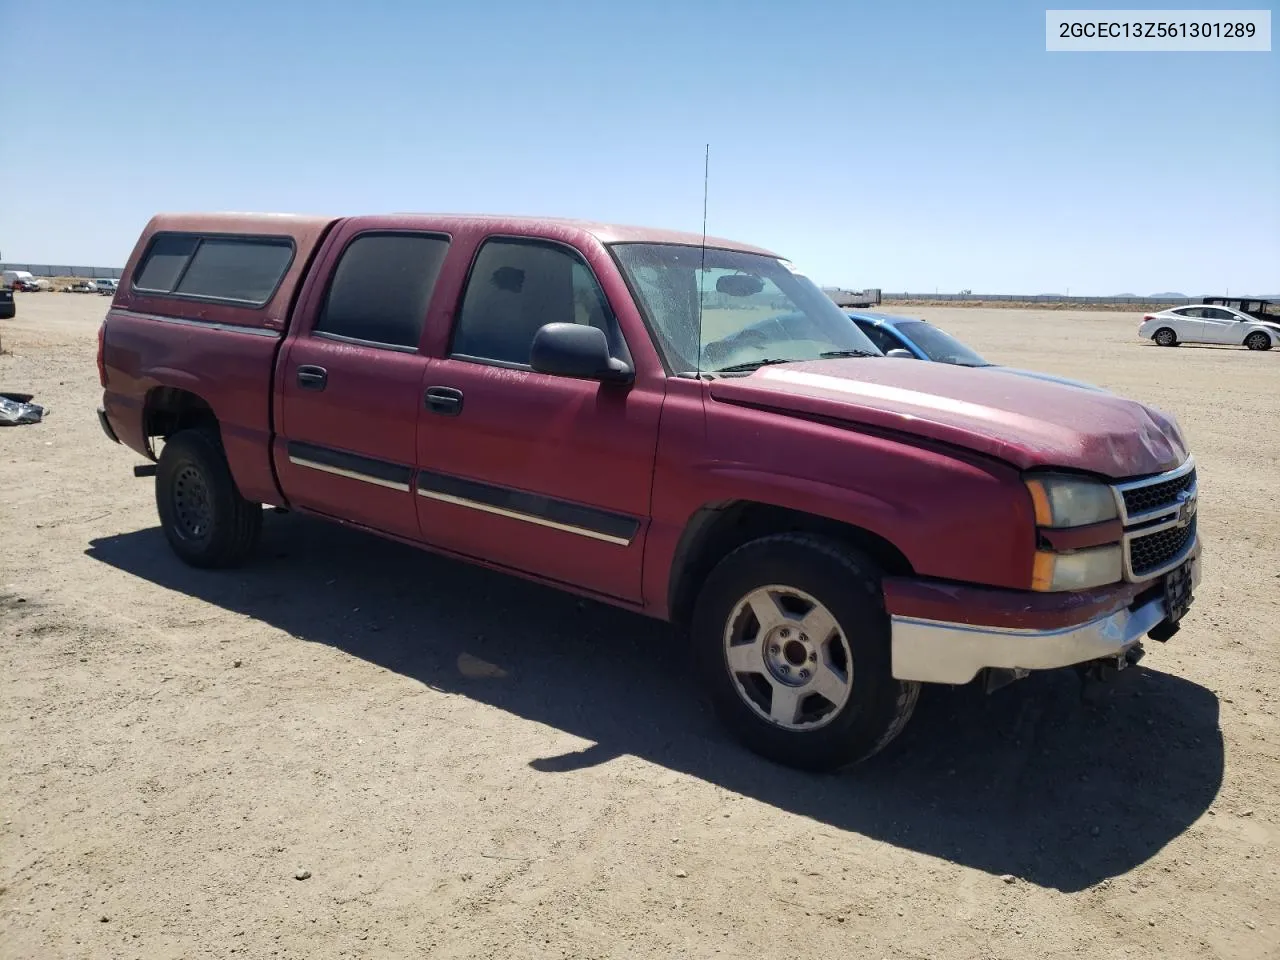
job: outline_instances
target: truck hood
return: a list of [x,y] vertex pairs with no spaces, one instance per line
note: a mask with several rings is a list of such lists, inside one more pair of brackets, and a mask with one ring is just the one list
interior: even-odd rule
[[1053,467],[1077,469],[1116,479],[1162,472],[1180,465],[1189,454],[1175,420],[1148,406],[1105,391],[1084,390],[1071,385],[992,369],[870,358],[853,358],[790,363],[764,367],[747,376],[713,379],[708,389],[713,400],[914,436],[958,446],[1011,463],[1018,468]]
[[990,369],[996,369],[1007,373],[1039,379],[1069,385],[1082,389],[1098,391],[1103,389],[1087,382],[1059,376],[1043,372],[1002,366],[998,367],[994,366]]

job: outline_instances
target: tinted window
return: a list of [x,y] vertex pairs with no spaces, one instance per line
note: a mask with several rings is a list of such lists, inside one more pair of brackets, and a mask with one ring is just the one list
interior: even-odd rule
[[465,291],[452,346],[453,355],[528,365],[533,336],[543,325],[554,322],[570,322],[594,325],[606,333],[614,357],[628,358],[616,320],[599,285],[586,263],[566,248],[538,243],[502,240],[486,241],[477,257]]
[[406,234],[366,234],[359,237],[347,246],[336,268],[326,300],[314,329],[318,332],[377,343],[417,348],[432,292],[450,243],[441,237]]
[[156,236],[135,275],[134,287],[143,291],[219,300],[260,306],[270,299],[293,258],[293,246],[289,240],[274,238],[203,237],[192,234],[162,234]]
[[154,239],[146,256],[135,274],[134,285],[137,289],[167,293],[171,291],[197,244],[199,238],[189,235],[159,235]]
[[987,366],[987,362],[976,352],[942,330],[923,321],[911,320],[897,324],[899,332],[910,340],[933,361],[951,363],[966,366]]
[[1207,319],[1232,321],[1236,321],[1238,318],[1233,312],[1219,308],[1204,308],[1204,317]]
[[254,241],[223,239],[205,239],[200,243],[174,292],[185,295],[262,304],[269,300],[292,260],[293,250],[289,243],[278,241]]
[[887,354],[890,349],[905,349],[905,345],[900,342],[890,332],[865,322],[858,322],[857,326],[872,342],[882,352]]
[[1171,311],[1176,315],[1185,317],[1198,319],[1202,317],[1203,313],[1201,308],[1182,308]]

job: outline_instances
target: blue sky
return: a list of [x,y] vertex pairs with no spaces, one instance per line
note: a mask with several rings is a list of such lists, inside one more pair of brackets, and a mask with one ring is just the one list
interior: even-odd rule
[[1044,3],[700,0],[471,2],[228,0],[212,3],[46,1],[10,6],[0,76],[8,116],[0,137],[0,251],[6,260],[120,266],[147,218],[158,210],[270,210],[345,214],[404,210],[565,215],[697,230],[701,227],[703,145],[711,142],[709,230],[778,250],[820,283],[918,290],[1042,293],[1280,292],[1280,53],[1046,53]]

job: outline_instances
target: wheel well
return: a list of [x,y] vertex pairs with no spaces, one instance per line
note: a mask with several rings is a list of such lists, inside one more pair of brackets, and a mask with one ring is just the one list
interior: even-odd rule
[[752,540],[780,533],[807,532],[824,535],[865,552],[888,574],[909,575],[913,569],[903,553],[885,538],[857,526],[806,512],[749,501],[736,501],[702,508],[689,523],[677,547],[670,580],[669,603],[672,622],[683,625],[688,622],[701,585],[719,561],[734,549]]
[[167,438],[182,430],[203,426],[218,429],[218,422],[213,410],[204,399],[193,393],[178,388],[158,387],[148,392],[143,417],[143,433],[154,460],[154,452],[151,448],[151,440],[155,437]]

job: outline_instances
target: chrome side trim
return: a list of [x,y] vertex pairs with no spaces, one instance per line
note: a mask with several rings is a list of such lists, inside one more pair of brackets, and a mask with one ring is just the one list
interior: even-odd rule
[[391,481],[331,465],[317,462],[293,455],[289,455],[289,460],[292,464],[351,479],[366,482],[402,492],[409,492],[410,486],[406,483]]
[[180,317],[175,317],[144,313],[122,309],[112,309],[107,316],[114,315],[181,326],[187,326],[263,337],[278,338],[283,334],[279,331],[262,328]]
[[419,487],[418,494],[431,499],[545,527],[621,546],[628,546],[631,542],[631,538],[625,538],[572,525],[556,522],[543,517],[515,511],[489,504]]
[[[892,675],[897,679],[962,685],[971,681],[983,668],[1028,669],[1056,669],[1103,657],[1118,656],[1136,644],[1167,616],[1163,597],[1159,595],[1135,610],[1125,609],[1082,624],[1051,630],[1008,629],[895,616],[891,618]],[[1201,581],[1201,564],[1197,557],[1192,568],[1193,587]]]

